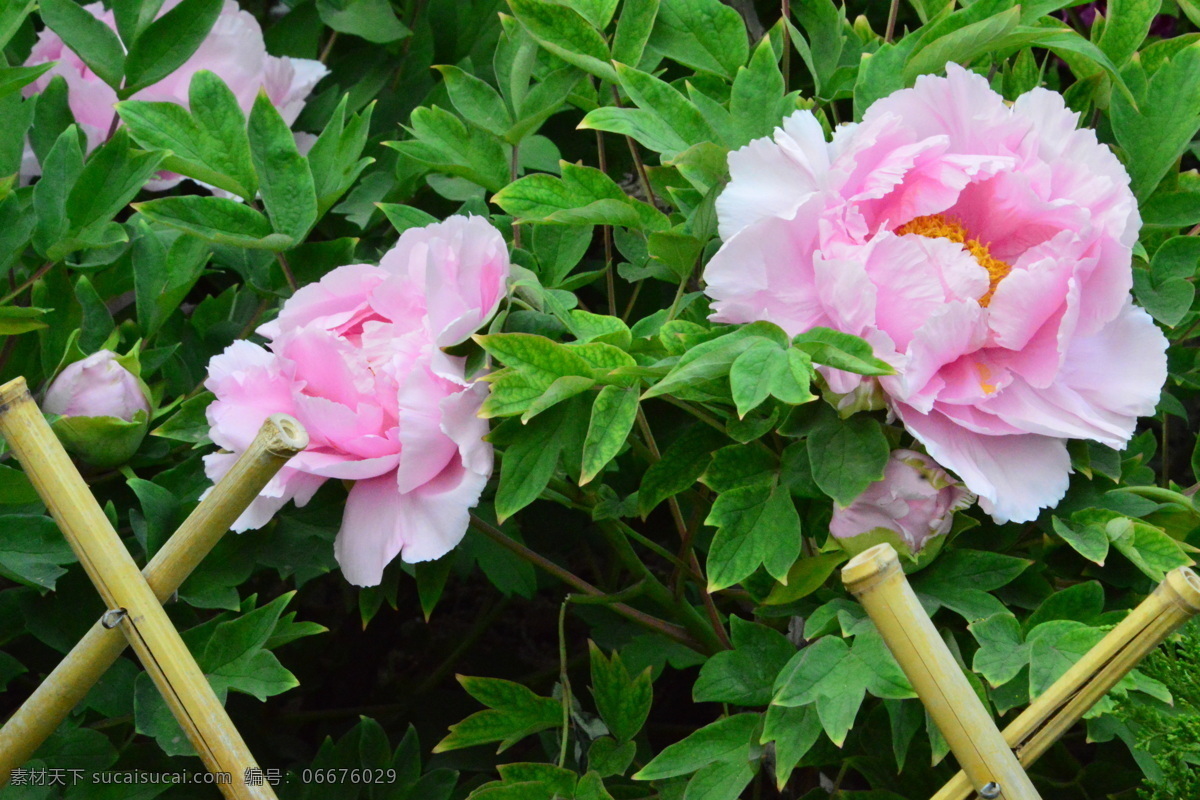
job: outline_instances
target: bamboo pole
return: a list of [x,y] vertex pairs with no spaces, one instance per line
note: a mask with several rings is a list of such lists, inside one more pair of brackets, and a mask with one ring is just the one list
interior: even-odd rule
[[[288,415],[276,414],[266,420],[248,449],[240,456],[227,474],[216,484],[142,572],[160,602],[165,602],[206,556],[286,461],[307,446],[308,436],[298,421]],[[123,652],[128,642],[119,630],[105,628],[99,620],[0,729],[0,787],[7,783],[13,770],[27,761]]]
[[[1200,611],[1200,579],[1191,569],[1184,567],[1172,571],[1146,599],[1134,609],[1093,648],[1037,698],[1004,730],[1003,735],[1024,766],[1032,764],[1118,682],[1167,637]],[[933,800],[966,800],[971,794],[970,781],[960,771],[934,796]]]
[[0,386],[0,430],[107,605],[106,622],[122,631],[208,770],[217,777],[222,794],[232,800],[277,800],[270,786],[249,785],[245,780],[248,769],[258,769],[255,761],[208,682],[151,589],[28,392],[23,377]]
[[861,602],[952,750],[974,788],[986,797],[1013,800],[1040,800],[1039,795],[922,607],[902,571],[895,551],[889,544],[881,544],[862,552],[843,567],[842,578],[845,585]]

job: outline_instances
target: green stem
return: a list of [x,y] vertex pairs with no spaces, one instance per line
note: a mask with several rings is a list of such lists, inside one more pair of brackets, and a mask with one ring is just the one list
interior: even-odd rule
[[558,766],[562,769],[565,765],[568,747],[569,733],[571,693],[570,684],[567,673],[567,655],[565,639],[565,617],[569,598],[561,604],[558,619],[558,640],[560,663],[559,677],[562,688],[562,732]]

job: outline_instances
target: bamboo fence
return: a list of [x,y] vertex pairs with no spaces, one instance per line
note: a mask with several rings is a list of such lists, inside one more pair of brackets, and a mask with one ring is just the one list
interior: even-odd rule
[[984,797],[1012,800],[1038,800],[1040,796],[928,616],[924,611],[903,573],[895,550],[889,544],[881,544],[860,553],[843,567],[842,578],[845,585],[861,602],[951,749],[974,789]]
[[[119,654],[124,644],[108,635],[119,631],[130,644],[208,770],[226,781],[216,783],[225,797],[235,800],[275,800],[271,787],[246,780],[259,767],[161,605],[204,556],[285,460],[307,443],[307,436],[296,421],[282,416],[270,423],[277,429],[256,439],[259,449],[252,458],[243,457],[227,477],[225,490],[214,491],[163,548],[146,571],[157,578],[153,587],[138,568],[28,392],[23,377],[0,386],[0,430],[110,610],[60,666],[39,700],[18,712],[17,725],[33,725],[26,730],[31,737],[43,736],[45,724],[36,719],[40,714],[60,721]],[[39,743],[9,721],[4,734],[18,741],[18,750]]]

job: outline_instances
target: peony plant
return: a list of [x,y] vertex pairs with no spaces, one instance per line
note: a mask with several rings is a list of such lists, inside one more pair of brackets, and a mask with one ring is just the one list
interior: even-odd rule
[[[310,442],[278,471],[165,606],[258,763],[239,778],[285,800],[550,800],[934,797],[957,769],[944,740],[839,570],[879,541],[894,545],[922,608],[1002,728],[1200,548],[1196,275],[1199,263],[1200,18],[1190,3],[938,3],[507,0],[503,3],[180,0],[43,0],[0,8],[0,256],[0,382],[24,376],[134,560],[148,565],[274,413],[294,416]],[[1200,640],[1194,626],[1106,694],[1028,770],[1043,797],[1193,797],[1186,736],[1197,724],[1186,667],[1160,668]],[[133,657],[121,657],[74,711],[38,708],[58,729],[11,764],[0,732],[0,797],[110,797],[114,775],[202,775],[170,709]],[[105,610],[18,463],[0,449],[0,684],[15,709]],[[201,787],[153,784],[143,794],[199,798]]]

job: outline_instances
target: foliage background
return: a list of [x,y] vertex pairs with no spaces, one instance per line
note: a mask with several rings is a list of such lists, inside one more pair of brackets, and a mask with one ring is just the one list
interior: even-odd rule
[[[84,161],[59,84],[28,100],[18,91],[35,73],[13,65],[0,76],[0,264],[9,277],[0,306],[0,379],[23,375],[35,389],[82,352],[139,345],[143,375],[156,394],[155,429],[126,468],[88,476],[136,557],[149,557],[205,489],[204,369],[209,358],[271,316],[290,291],[341,264],[376,261],[403,229],[458,212],[486,215],[511,238],[517,280],[483,347],[499,366],[490,403],[501,467],[473,528],[458,550],[434,564],[391,565],[380,588],[354,590],[338,575],[331,550],[346,489],[328,484],[306,509],[285,508],[266,530],[226,538],[169,607],[262,765],[294,773],[281,798],[700,798],[836,796],[877,800],[930,796],[954,770],[944,744],[834,571],[846,555],[824,540],[832,499],[849,500],[874,478],[901,434],[876,413],[841,419],[798,383],[765,394],[729,369],[749,343],[788,359],[880,369],[849,337],[792,344],[766,326],[729,330],[709,325],[698,276],[717,245],[713,200],[727,178],[725,153],[771,131],[794,108],[812,108],[829,125],[858,118],[870,102],[953,60],[980,70],[1008,100],[1038,84],[1058,90],[1128,165],[1144,219],[1134,293],[1172,338],[1171,375],[1158,412],[1124,452],[1073,442],[1075,473],[1066,501],[1031,525],[996,526],[976,511],[960,516],[955,538],[913,580],[988,705],[1004,716],[1045,686],[1200,542],[1190,491],[1198,476],[1195,278],[1200,201],[1193,140],[1200,125],[1200,7],[1189,0],[1111,2],[1094,22],[1082,3],[987,0],[899,4],[811,0],[726,6],[715,0],[304,0],[252,5],[272,54],[321,59],[330,69],[295,126],[323,142],[302,157],[266,103],[241,126],[223,116],[220,84],[200,78],[188,117],[124,103],[124,129]],[[1194,797],[1196,708],[1194,639],[1159,657],[1036,766],[1038,785],[1054,798]],[[0,463],[0,677],[6,710],[16,706],[102,612],[98,599],[21,472]],[[29,766],[198,771],[149,684],[126,655]],[[75,47],[128,87],[173,63],[151,43],[195,35],[208,0],[174,30],[147,32],[137,60],[73,26],[69,0],[0,3],[0,35],[8,65],[22,64],[44,20],[73,32]],[[318,767],[395,767],[402,779],[391,787],[302,785],[298,771]],[[172,169],[262,205],[211,197],[188,182],[164,196],[138,191],[155,168]],[[0,797],[98,798],[102,789],[7,787]],[[26,137],[46,173],[32,188],[17,179]],[[613,612],[615,602],[662,620],[674,639]],[[209,797],[201,788],[143,787],[135,797]],[[803,553],[785,544],[799,523]],[[572,709],[563,741],[563,696]]]

